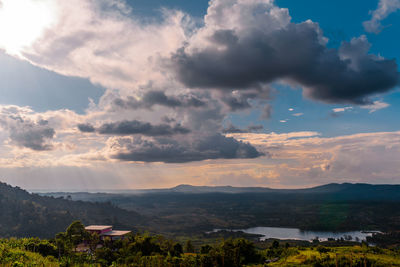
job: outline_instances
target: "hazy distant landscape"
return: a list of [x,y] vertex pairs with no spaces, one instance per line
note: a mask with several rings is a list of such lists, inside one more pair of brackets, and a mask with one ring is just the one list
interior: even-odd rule
[[40,195],[61,199],[97,203],[106,203],[136,214],[138,219],[135,227],[158,233],[173,235],[198,235],[214,229],[241,229],[264,226],[277,227],[291,227],[306,230],[345,231],[357,230],[384,231],[397,230],[400,226],[400,211],[397,207],[400,203],[400,185],[338,184],[329,184],[313,188],[301,189],[241,188],[235,187],[200,187],[185,185],[178,186],[170,189],[145,190],[126,192],[120,194],[112,193],[88,193],[84,192],[74,193],[62,192],[44,193]]

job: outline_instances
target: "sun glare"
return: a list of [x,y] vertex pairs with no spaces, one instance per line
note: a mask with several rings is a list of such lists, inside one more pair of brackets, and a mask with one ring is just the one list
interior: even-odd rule
[[23,49],[33,44],[43,33],[45,29],[55,23],[55,18],[56,20],[54,1],[40,0],[0,0],[0,48],[4,49],[8,54],[20,55]]

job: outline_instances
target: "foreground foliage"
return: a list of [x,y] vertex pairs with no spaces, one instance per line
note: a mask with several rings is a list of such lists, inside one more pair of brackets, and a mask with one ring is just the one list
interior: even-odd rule
[[[104,240],[101,247],[97,246],[100,238],[96,235],[90,234],[84,230],[84,226],[79,222],[74,222],[65,231],[58,234],[54,239],[46,240],[36,238],[6,239],[0,239],[0,265],[5,266],[175,266],[183,267],[200,266],[204,267],[221,266],[346,266],[400,266],[400,250],[396,248],[386,249],[375,247],[369,247],[365,244],[345,247],[330,247],[317,244],[307,247],[284,245],[275,240],[269,247],[261,249],[256,247],[253,242],[242,238],[222,240],[216,243],[195,248],[189,239],[184,246],[179,243],[161,236],[153,236],[146,234],[131,235],[123,240],[116,241]],[[83,247],[87,251],[81,252]]]

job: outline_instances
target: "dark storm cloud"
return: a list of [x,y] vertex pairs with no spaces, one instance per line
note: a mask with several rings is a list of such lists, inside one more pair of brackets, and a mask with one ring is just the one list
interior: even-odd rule
[[262,130],[264,127],[261,125],[249,125],[247,128],[243,129],[239,128],[232,124],[228,124],[226,128],[222,129],[222,133],[243,133],[256,132]]
[[206,103],[193,95],[168,96],[162,91],[152,90],[147,92],[146,92],[140,100],[138,100],[133,97],[129,97],[125,100],[119,98],[115,100],[113,104],[116,107],[128,109],[137,109],[144,108],[151,109],[154,105],[158,105],[172,108],[183,107],[202,107],[206,105]]
[[222,129],[222,133],[243,133],[247,131],[244,129],[239,128],[236,126],[232,124],[229,124],[228,126]]
[[10,136],[11,140],[17,144],[17,145],[29,148],[33,150],[39,151],[50,150],[52,149],[52,145],[47,143],[47,140],[53,138],[55,134],[55,129],[48,127],[42,127],[31,125],[27,125],[22,128],[18,129],[12,129],[10,132]]
[[119,144],[121,151],[117,152],[110,157],[126,161],[160,162],[171,163],[181,163],[211,159],[224,159],[247,158],[255,158],[264,155],[256,150],[253,146],[233,138],[229,138],[219,134],[203,137],[199,140],[192,142],[177,141],[170,139],[157,139],[153,141],[145,140],[140,138],[119,140]]
[[190,133],[190,130],[178,124],[171,126],[167,124],[152,125],[151,123],[138,121],[139,120],[133,120],[131,121],[124,121],[108,123],[104,123],[99,127],[97,129],[93,126],[89,124],[79,124],[78,129],[82,132],[98,132],[99,134],[116,135],[130,135],[141,134],[147,136],[164,136],[180,134],[186,134]]
[[38,151],[50,150],[54,147],[47,142],[53,138],[55,134],[55,130],[47,125],[44,121],[40,121],[39,123],[35,123],[27,121],[22,120],[13,125],[9,127],[10,138],[12,142],[19,146],[29,148]]
[[[360,104],[368,102],[368,96],[373,94],[386,92],[397,85],[399,81],[399,75],[395,60],[384,59],[368,54],[369,44],[364,36],[342,44],[340,49],[328,49],[321,40],[322,36],[317,25],[310,22],[297,24],[290,23],[284,28],[263,32],[251,29],[241,36],[233,30],[218,29],[213,32],[208,40],[213,44],[188,52],[186,47],[180,49],[172,57],[172,65],[179,80],[187,86],[191,87],[229,89],[245,89],[261,83],[269,83],[279,79],[288,79],[305,86],[305,94],[312,98],[326,102],[339,103],[355,103]],[[246,102],[227,99],[226,103],[235,108],[246,107]]]
[[92,133],[90,132],[95,132],[95,128],[90,124],[86,123],[87,124],[78,124],[78,126],[77,126],[80,131],[83,132],[87,132]]
[[267,86],[263,86],[258,84],[251,88],[247,88],[247,90],[243,90],[239,91],[240,90],[228,91],[230,90],[219,91],[218,98],[226,105],[227,105],[230,111],[237,111],[250,108],[252,107],[252,100],[271,100],[271,88]]
[[16,106],[10,106],[0,109],[0,127],[4,130],[8,131],[11,143],[16,145],[20,147],[24,147],[29,148],[33,150],[40,151],[49,150],[53,149],[53,145],[49,142],[54,138],[55,134],[55,130],[49,126],[49,121],[41,119],[37,121],[34,121],[19,114],[22,112],[20,108]]
[[222,102],[226,104],[232,112],[233,111],[242,110],[244,109],[251,108],[251,106],[249,102],[250,97],[245,94],[246,95],[240,94],[242,95],[236,96],[229,95],[221,97]]
[[264,127],[261,125],[251,125],[246,128],[251,132],[263,130]]

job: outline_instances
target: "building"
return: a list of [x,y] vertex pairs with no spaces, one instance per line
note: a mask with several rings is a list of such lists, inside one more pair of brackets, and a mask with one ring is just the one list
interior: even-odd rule
[[91,233],[96,233],[99,235],[101,240],[103,240],[106,238],[110,238],[111,240],[115,240],[124,239],[126,235],[127,235],[132,232],[130,231],[114,230],[112,229],[113,227],[109,225],[90,225],[85,227],[85,230]]

